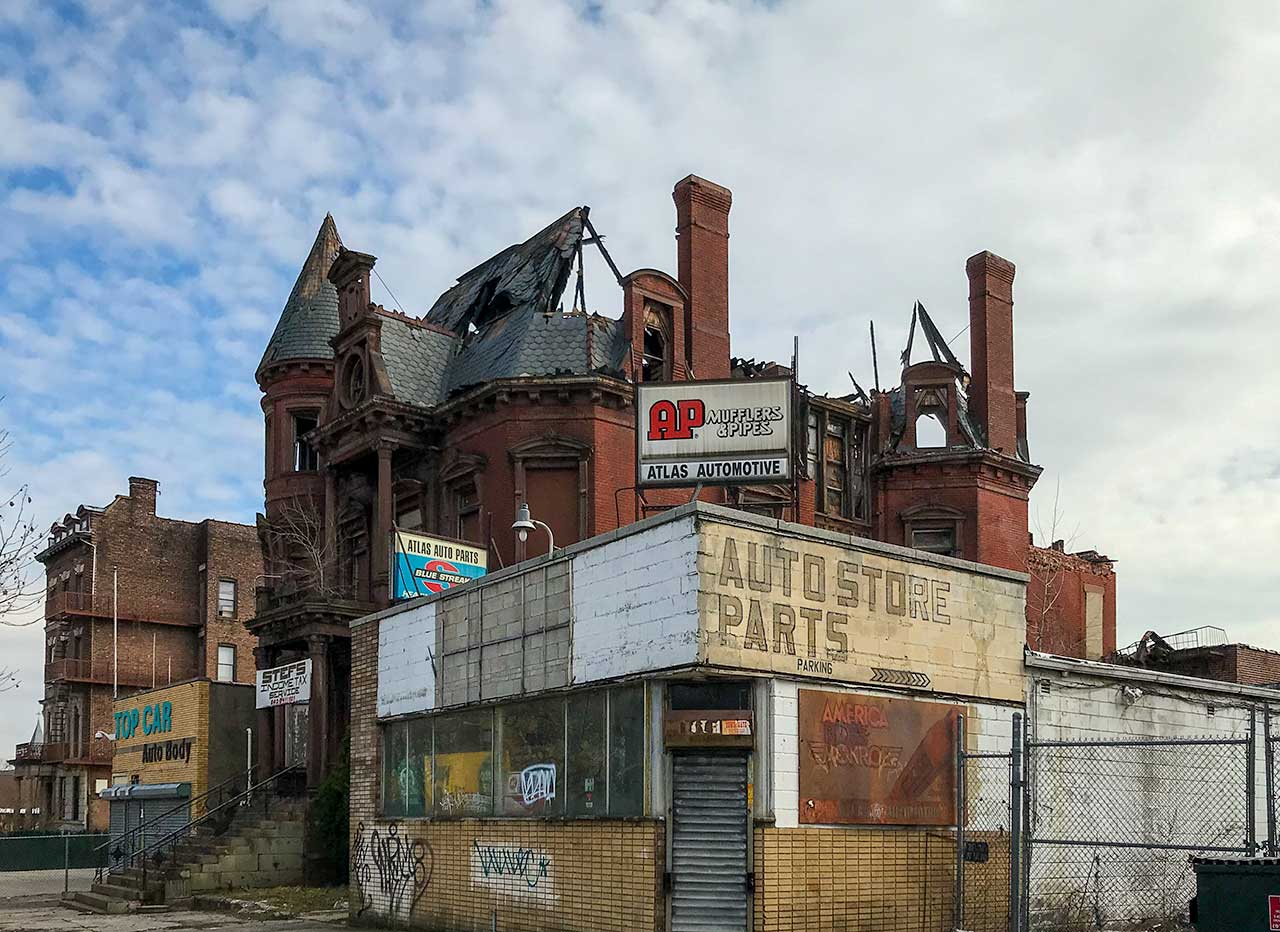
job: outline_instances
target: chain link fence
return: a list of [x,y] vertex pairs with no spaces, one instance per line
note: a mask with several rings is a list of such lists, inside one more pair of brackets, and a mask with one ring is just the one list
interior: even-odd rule
[[1189,859],[1196,854],[1245,855],[1255,853],[1253,731],[1247,737],[1155,740],[1031,741],[1026,745],[1029,784],[1026,929],[1066,932],[1126,927],[1136,919],[1184,920],[1196,884]]
[[964,755],[962,773],[965,786],[964,830],[959,852],[963,887],[956,926],[969,932],[1010,932],[1009,913],[1014,898],[1011,886],[1012,868],[1018,843],[1010,805],[1012,796],[1010,754]]

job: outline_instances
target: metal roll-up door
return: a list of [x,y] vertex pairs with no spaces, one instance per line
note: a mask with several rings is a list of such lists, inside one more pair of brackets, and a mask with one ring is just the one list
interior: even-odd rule
[[673,756],[671,879],[671,932],[743,932],[747,925],[747,763],[745,754],[719,753],[681,753]]

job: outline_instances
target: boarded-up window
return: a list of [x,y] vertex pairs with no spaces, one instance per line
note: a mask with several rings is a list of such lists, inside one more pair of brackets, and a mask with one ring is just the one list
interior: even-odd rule
[[1101,659],[1103,652],[1104,590],[1086,587],[1085,592],[1085,641],[1086,659]]
[[477,543],[485,543],[481,536],[480,504],[476,486],[469,482],[455,490],[456,535],[459,539]]
[[[556,547],[563,547],[580,540],[579,491],[579,466],[575,465],[560,467],[526,466],[525,477],[526,482],[525,501],[529,504],[533,517],[547,524],[554,532]],[[548,543],[545,534],[540,529],[529,534],[526,546],[526,558],[547,553]]]

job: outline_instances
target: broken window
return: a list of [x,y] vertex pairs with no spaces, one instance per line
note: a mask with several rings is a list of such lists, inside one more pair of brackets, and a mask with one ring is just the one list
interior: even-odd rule
[[916,425],[916,449],[945,448],[947,444],[946,430],[936,415],[922,412],[917,418]]
[[646,301],[641,366],[641,381],[645,382],[666,380],[670,378],[669,361],[670,337],[670,310],[654,303]]
[[455,534],[458,539],[475,543],[481,543],[480,501],[474,481],[457,487],[454,496],[456,523]]
[[819,468],[818,482],[821,499],[820,509],[824,514],[852,520],[866,520],[866,504],[864,459],[867,423],[858,419],[842,417],[822,409],[817,416],[817,433],[822,437],[817,464]]
[[319,455],[315,448],[309,443],[303,440],[304,435],[316,428],[318,423],[318,416],[316,412],[298,412],[293,415],[294,439],[294,470],[298,472],[316,471],[319,467]]
[[220,580],[218,586],[218,605],[217,609],[219,617],[234,617],[236,613],[236,580]]
[[947,448],[948,442],[946,425],[950,415],[949,406],[950,394],[944,387],[933,386],[915,389],[915,449]]
[[848,484],[848,472],[846,464],[847,453],[844,425],[838,422],[829,422],[824,440],[824,480],[826,492],[826,509],[828,513],[844,515],[847,502]]
[[956,554],[954,527],[938,527],[936,528],[917,528],[912,530],[910,544],[912,548],[942,555],[952,556]]

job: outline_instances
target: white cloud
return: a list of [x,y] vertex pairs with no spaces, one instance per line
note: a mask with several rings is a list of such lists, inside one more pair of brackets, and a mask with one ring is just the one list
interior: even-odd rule
[[[870,383],[866,320],[876,319],[882,379],[891,383],[912,300],[922,299],[946,334],[966,325],[965,257],[987,247],[1016,261],[1018,387],[1031,390],[1031,451],[1046,468],[1037,505],[1059,480],[1069,523],[1082,526],[1080,542],[1120,559],[1120,638],[1217,622],[1239,637],[1272,643],[1277,490],[1280,371],[1260,350],[1280,338],[1272,303],[1280,228],[1280,113],[1273,105],[1280,10],[1262,1],[1214,8],[1139,2],[1107,8],[1107,29],[1077,7],[902,4],[870,10],[815,0],[778,5],[713,2],[626,4],[591,11],[577,1],[287,4],[217,0],[211,12],[107,2],[86,6],[82,24],[59,22],[44,4],[4,5],[29,48],[0,80],[0,260],[1,415],[24,437],[19,456],[49,514],[110,497],[131,473],[160,477],[167,513],[249,520],[260,501],[261,428],[252,370],[322,217],[331,209],[347,244],[379,254],[379,271],[409,312],[422,312],[461,271],[584,202],[622,267],[674,267],[672,183],[693,171],[734,189],[731,290],[735,353],[768,358],[800,331],[805,379],[820,390],[846,391],[846,369]],[[620,301],[603,266],[592,258],[587,293],[595,310],[618,314]]]

